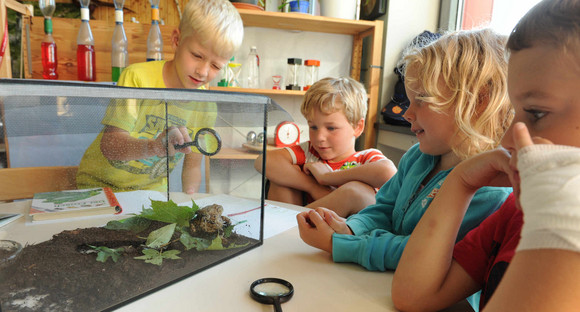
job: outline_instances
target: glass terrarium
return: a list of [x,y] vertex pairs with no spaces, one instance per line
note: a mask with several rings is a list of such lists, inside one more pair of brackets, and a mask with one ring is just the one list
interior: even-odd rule
[[[12,80],[0,80],[0,100],[8,167],[0,170],[13,174],[14,201],[0,205],[0,213],[21,212],[23,218],[0,229],[0,240],[19,242],[23,247],[18,255],[0,268],[0,310],[18,310],[21,303],[35,301],[32,310],[86,311],[113,309],[261,245],[264,237],[264,177],[254,169],[255,158],[266,150],[266,142],[248,141],[248,133],[258,133],[265,139],[280,121],[292,118],[267,96],[205,90],[151,89],[128,88],[97,84]],[[111,189],[122,211],[109,211],[90,214],[53,214],[54,218],[32,218],[29,213],[43,193],[57,191],[59,201],[52,199],[53,208],[41,212],[48,214],[76,207],[69,203],[83,199],[65,197],[94,189]],[[9,200],[8,190],[2,190],[0,196]],[[49,185],[39,186],[48,174]],[[29,170],[35,170],[31,183],[28,179]],[[23,190],[35,187],[32,193]]]

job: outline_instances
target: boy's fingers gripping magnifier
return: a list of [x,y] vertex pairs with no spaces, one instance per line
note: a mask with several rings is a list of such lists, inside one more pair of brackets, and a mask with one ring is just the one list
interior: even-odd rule
[[216,154],[220,151],[222,143],[221,138],[217,132],[213,129],[209,128],[202,128],[197,132],[193,141],[182,144],[175,144],[174,147],[177,150],[190,146],[196,147],[199,151],[201,153],[207,156],[212,156]]

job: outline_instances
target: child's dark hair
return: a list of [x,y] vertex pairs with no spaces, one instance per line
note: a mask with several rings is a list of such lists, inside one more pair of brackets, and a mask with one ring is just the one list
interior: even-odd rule
[[531,9],[518,23],[515,27],[510,36],[507,43],[507,48],[511,51],[518,51],[529,48],[537,44],[545,44],[568,51],[572,54],[577,53],[580,46],[580,0],[543,0]]

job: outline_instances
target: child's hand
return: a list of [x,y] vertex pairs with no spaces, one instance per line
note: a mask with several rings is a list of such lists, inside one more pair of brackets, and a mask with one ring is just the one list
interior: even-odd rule
[[327,178],[327,174],[331,173],[332,171],[327,165],[321,162],[312,162],[304,164],[303,168],[303,172],[308,175],[312,175],[317,181],[319,184],[324,185],[330,185],[330,184]]
[[344,234],[353,235],[351,230],[346,223],[346,219],[338,215],[335,211],[325,208],[320,207],[315,210],[323,217],[326,222],[336,233],[340,234]]
[[512,168],[514,168],[513,178],[513,186],[514,194],[516,198],[516,206],[521,210],[520,197],[520,181],[519,172],[517,169],[518,153],[522,148],[536,144],[554,144],[550,141],[539,137],[531,137],[525,123],[519,122],[513,125],[512,133],[515,147],[515,151],[512,155],[510,163]]
[[458,176],[463,185],[468,189],[475,191],[484,186],[503,186],[507,187],[512,186],[514,169],[510,165],[510,155],[508,151],[502,148],[498,148],[478,155],[461,162],[452,172],[453,175]]
[[188,142],[191,142],[192,140],[189,135],[186,127],[182,126],[178,127],[172,126],[159,135],[156,139],[156,142],[162,152],[161,155],[159,153],[158,156],[165,156],[165,148],[167,147],[167,151],[169,156],[174,156],[176,152],[180,152],[186,154],[193,152],[190,147],[185,147],[175,151],[174,145],[181,145]]
[[334,231],[325,221],[321,215],[315,210],[303,211],[297,215],[297,220],[300,236],[304,242],[311,246],[328,252],[332,254],[332,235]]

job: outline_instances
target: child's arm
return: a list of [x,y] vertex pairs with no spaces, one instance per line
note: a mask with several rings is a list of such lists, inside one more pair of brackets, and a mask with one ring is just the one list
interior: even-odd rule
[[[580,250],[579,237],[578,190],[580,186],[580,162],[577,149],[570,149],[553,146],[537,146],[518,153],[518,167],[521,179],[521,205],[526,222],[523,226],[521,237],[517,251],[501,282],[486,306],[485,311],[577,311],[580,304],[578,281],[580,277]],[[552,144],[548,140],[537,138],[532,139],[523,125],[514,125],[514,140],[517,150],[535,144]]]
[[188,194],[192,194],[198,192],[201,184],[201,165],[203,158],[203,154],[194,153],[190,153],[185,155],[183,166],[182,175],[182,191]]
[[393,301],[398,309],[407,310],[425,309],[438,310],[447,307],[464,298],[478,289],[478,285],[457,262],[452,259],[453,250],[462,221],[476,191],[482,186],[505,186],[510,185],[507,174],[512,170],[509,166],[509,156],[506,151],[500,149],[481,154],[459,164],[448,176],[431,204],[414,229],[404,250],[393,279],[392,290]]
[[[328,189],[324,186],[318,184],[316,180],[302,172],[297,166],[293,165],[292,159],[290,153],[285,149],[279,149],[267,152],[266,159],[266,177],[273,182],[280,185],[298,190],[307,192],[312,195],[315,199],[317,198],[316,194],[321,192],[327,195]],[[261,155],[255,160],[254,167],[258,172],[262,173],[262,162],[263,156]]]
[[182,144],[188,142],[192,142],[185,127],[172,127],[168,128],[169,136],[168,152],[165,145],[166,136],[164,132],[154,139],[140,139],[132,137],[127,131],[113,126],[106,126],[100,143],[101,151],[106,158],[112,160],[120,160],[125,161],[143,159],[154,156],[165,157],[167,153],[171,156],[177,152],[181,152],[186,154],[191,153],[191,147],[186,147],[176,151],[173,147],[174,144]]
[[342,185],[351,181],[359,181],[367,184],[375,188],[379,188],[397,172],[397,169],[392,161],[388,159],[364,164],[351,168],[342,170],[330,171],[323,163],[307,163],[304,167],[305,172],[310,173],[321,185]]

